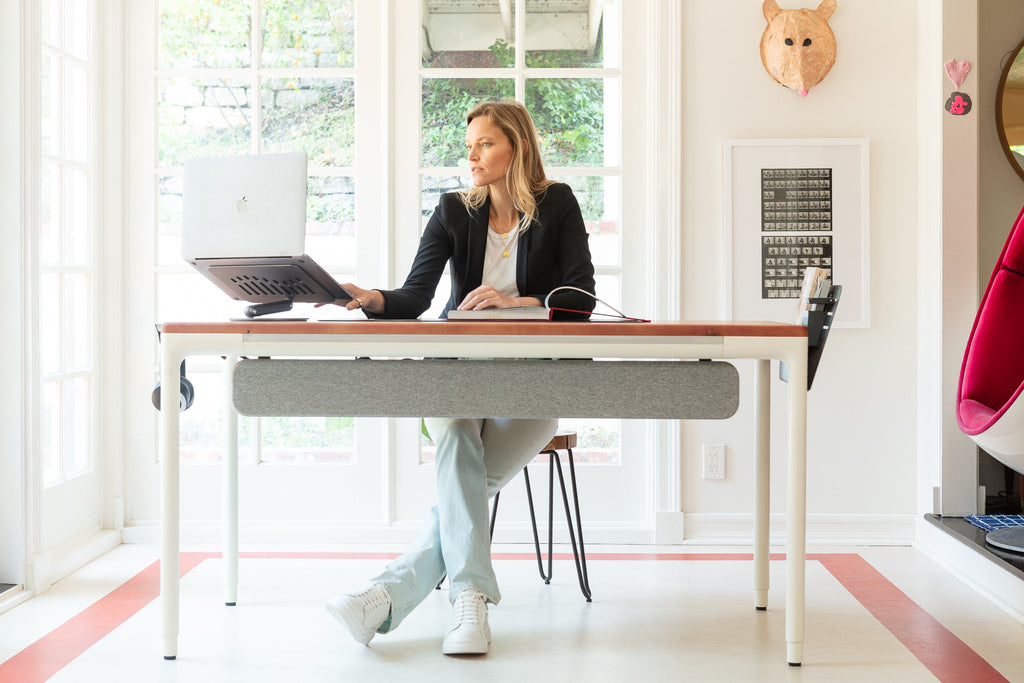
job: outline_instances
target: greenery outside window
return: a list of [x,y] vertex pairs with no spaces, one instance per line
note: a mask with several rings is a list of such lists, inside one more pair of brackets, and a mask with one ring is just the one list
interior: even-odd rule
[[[516,0],[509,2],[474,0],[424,0],[420,54],[420,193],[421,225],[425,225],[441,194],[468,186],[464,116],[479,101],[512,97],[524,103],[535,120],[548,176],[571,185],[581,205],[597,270],[598,296],[619,308],[622,275],[621,194],[621,72],[619,59],[620,3],[567,0]],[[621,420],[562,420],[562,426],[578,431],[580,447],[573,452],[580,462],[620,464]],[[450,294],[444,277],[427,317],[436,317]],[[420,461],[430,461],[433,453],[425,440]]]
[[[222,320],[239,315],[239,306],[186,265],[180,255],[182,166],[189,157],[301,151],[308,153],[307,250],[340,282],[353,279],[359,234],[355,219],[355,117],[358,85],[355,75],[355,0],[220,0],[211,3],[192,0],[159,0],[157,70],[157,164],[154,186],[157,197],[157,240],[154,260],[157,276],[157,319]],[[350,418],[244,418],[240,420],[240,457],[252,462],[354,464],[356,422]],[[195,462],[217,461],[220,452],[221,370],[219,359],[190,359],[187,374],[196,387],[196,402],[181,418],[181,460]]]

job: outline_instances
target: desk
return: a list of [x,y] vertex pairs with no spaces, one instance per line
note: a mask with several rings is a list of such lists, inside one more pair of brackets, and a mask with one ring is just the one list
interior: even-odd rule
[[[188,356],[213,355],[226,357],[229,369],[239,357],[364,357],[387,358],[421,357],[474,358],[568,358],[681,360],[704,359],[756,359],[757,423],[755,465],[755,607],[761,611],[767,607],[768,579],[770,360],[778,360],[788,365],[788,420],[786,564],[787,568],[786,618],[787,662],[796,666],[803,662],[806,488],[806,411],[808,348],[806,328],[799,325],[765,322],[667,322],[661,323],[408,321],[278,322],[267,320],[220,323],[164,323],[161,327],[161,406],[178,405],[177,389],[180,364]],[[161,477],[161,598],[164,659],[176,658],[179,621],[179,413],[174,410],[162,410],[159,417]],[[232,571],[237,572],[237,415],[229,405],[225,413],[225,515],[228,529],[225,559],[230,584]]]

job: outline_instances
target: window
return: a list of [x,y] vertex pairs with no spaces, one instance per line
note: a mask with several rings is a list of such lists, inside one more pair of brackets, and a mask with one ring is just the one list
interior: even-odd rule
[[[238,316],[243,308],[191,269],[179,256],[182,161],[189,156],[299,150],[310,154],[307,251],[337,278],[367,287],[398,287],[408,272],[427,215],[435,208],[438,193],[465,185],[464,119],[469,103],[483,97],[512,96],[528,104],[541,130],[548,175],[572,185],[582,206],[596,264],[598,295],[616,307],[622,300],[647,301],[651,236],[648,139],[649,81],[645,78],[653,2],[624,3],[619,0],[330,0],[299,2],[157,0],[153,3],[126,3],[129,88],[127,166],[130,275],[137,292],[131,299],[130,349],[140,361],[127,370],[134,387],[152,388],[158,351],[149,321],[220,320]],[[308,529],[372,528],[376,539],[386,527],[400,539],[433,501],[433,473],[416,418],[377,419],[262,420],[240,419],[243,487],[241,517],[252,521],[288,519]],[[587,486],[601,486],[608,519],[637,529],[649,524],[650,457],[647,427],[632,420],[566,422],[578,432],[580,445],[574,452],[596,466],[586,468]],[[220,358],[189,358],[186,373],[197,389],[193,407],[181,416],[183,462],[208,463],[219,460],[223,388]],[[182,467],[183,518],[214,519],[220,514],[207,467]],[[153,407],[132,403],[125,423],[135,453],[155,448]],[[148,487],[156,475],[151,459],[126,459],[131,486]],[[298,306],[289,314],[301,317],[362,318],[362,313]],[[133,499],[133,519],[157,519],[157,501]],[[435,314],[449,294],[444,278],[434,301]]]
[[[524,103],[534,119],[548,176],[572,187],[583,211],[595,264],[598,297],[618,308],[622,297],[621,144],[621,115],[620,20],[618,3],[565,0],[469,1],[425,0],[419,61],[420,109],[420,160],[421,226],[426,224],[442,193],[468,187],[464,116],[479,101],[512,97]],[[618,464],[621,423],[617,420],[564,420],[561,426],[578,431],[580,447],[574,451],[578,460]],[[437,317],[450,295],[444,278],[428,315]]]
[[[160,0],[157,66],[157,238],[154,258],[157,275],[157,315],[160,320],[208,319],[220,320],[239,315],[239,306],[183,263],[180,253],[183,160],[199,156],[305,151],[309,157],[306,250],[341,282],[354,279],[360,238],[356,226],[356,127],[355,0],[284,0],[270,3],[240,0],[200,3],[189,0]],[[355,456],[355,422],[350,419],[302,418],[265,418],[241,420],[241,450],[253,462],[351,462]],[[201,360],[191,361],[187,373],[197,388],[195,405],[182,418],[182,459],[200,463],[219,459],[219,363]]]
[[34,245],[38,278],[35,316],[37,321],[39,390],[38,425],[41,475],[43,487],[55,485],[91,471],[94,465],[95,320],[96,264],[96,187],[97,167],[94,140],[96,87],[93,7],[90,1],[45,0],[40,7],[39,99],[40,145],[30,159],[38,159],[38,230]]

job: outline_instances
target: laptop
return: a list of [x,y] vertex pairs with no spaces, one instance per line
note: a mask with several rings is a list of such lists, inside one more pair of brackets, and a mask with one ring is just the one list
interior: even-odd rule
[[293,302],[314,303],[351,300],[349,293],[305,252],[307,156],[304,152],[195,158],[187,159],[184,165],[182,243],[182,257],[233,299],[253,303],[245,312],[248,317],[289,310]]

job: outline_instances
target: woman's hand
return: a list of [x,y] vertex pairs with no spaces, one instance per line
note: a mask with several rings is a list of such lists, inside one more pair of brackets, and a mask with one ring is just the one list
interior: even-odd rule
[[490,308],[505,308],[519,306],[542,305],[538,299],[531,297],[525,297],[511,298],[503,295],[489,285],[483,285],[469,292],[457,308],[461,310],[480,310]]
[[[330,303],[337,305],[343,305],[347,310],[364,309],[371,313],[379,314],[385,312],[385,301],[383,296],[378,290],[369,290],[358,287],[351,283],[343,283],[343,288],[352,296],[352,300],[339,300]],[[317,303],[314,307],[318,307],[329,304],[322,303]]]

